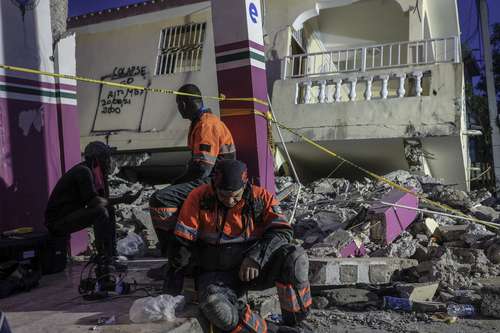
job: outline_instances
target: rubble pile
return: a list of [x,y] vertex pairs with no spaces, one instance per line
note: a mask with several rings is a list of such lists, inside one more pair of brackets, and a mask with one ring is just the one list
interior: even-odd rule
[[109,181],[110,189],[110,196],[115,197],[120,196],[128,192],[134,192],[141,191],[140,195],[134,203],[129,205],[123,204],[117,205],[115,214],[117,229],[117,240],[125,238],[131,231],[141,237],[146,245],[148,249],[155,249],[158,241],[153,227],[149,210],[149,199],[154,192],[169,185],[157,185],[153,186],[130,182],[116,176],[112,176]]
[[[381,258],[387,257],[417,259],[418,264],[395,273],[392,277],[393,283],[406,283],[417,286],[429,284],[433,286],[430,299],[413,301],[411,307],[413,311],[421,312],[446,311],[447,304],[470,304],[482,309],[484,315],[500,317],[500,311],[495,311],[498,307],[486,305],[499,300],[498,293],[485,293],[486,287],[480,282],[500,275],[500,238],[496,233],[477,223],[454,217],[450,217],[421,211],[423,209],[439,212],[439,209],[423,202],[412,204],[401,204],[402,200],[407,200],[404,194],[393,189],[387,184],[366,179],[362,182],[328,178],[318,180],[302,188],[302,193],[297,205],[294,222],[295,236],[312,258],[345,257],[360,257]],[[500,223],[500,206],[492,195],[486,189],[468,193],[446,185],[439,180],[426,176],[414,175],[404,171],[394,171],[385,177],[428,198],[485,221]],[[395,290],[390,291],[341,288],[340,284],[331,286],[331,290],[316,293],[314,305],[317,309],[342,308],[353,310],[382,304],[384,294],[409,299],[408,295]],[[400,210],[393,222],[389,214],[396,209],[398,204],[404,207],[413,206],[414,216],[405,221]],[[295,197],[291,196],[281,201],[282,209],[290,215],[295,203]],[[290,177],[277,178],[278,193],[293,184]],[[350,295],[341,301],[332,299],[337,293]],[[351,242],[356,245],[354,251],[346,251],[346,246]],[[390,234],[391,223],[395,223],[398,230]],[[393,203],[397,206],[381,205],[381,201]]]
[[[500,276],[500,237],[482,225],[458,218],[420,211],[424,209],[438,211],[435,207],[418,200],[415,196],[397,191],[386,184],[366,178],[362,181],[351,181],[344,179],[324,178],[302,187],[293,221],[296,241],[304,247],[313,261],[314,277],[310,276],[314,299],[313,305],[317,312],[316,319],[326,317],[346,323],[363,321],[368,327],[397,330],[397,326],[410,322],[431,320],[432,313],[445,311],[450,304],[465,304],[474,306],[484,315],[500,318],[499,300],[500,292],[485,283],[489,277]],[[385,177],[430,199],[440,202],[479,219],[496,223],[500,222],[500,206],[488,190],[480,190],[468,193],[443,184],[440,180],[396,170]],[[150,186],[129,182],[114,176],[110,182],[113,197],[129,191],[143,190],[140,196],[132,205],[120,205],[117,210],[118,239],[124,239],[131,231],[139,234],[150,249],[155,247],[157,241],[148,210],[148,200],[153,192],[165,186]],[[282,193],[291,192],[281,203],[282,210],[290,217],[295,204],[297,186],[290,177],[278,177],[276,181],[278,196]],[[412,312],[399,318],[396,326],[381,308],[402,310],[386,300],[387,295],[408,301]],[[315,277],[328,281],[336,281],[319,289],[315,289]],[[363,256],[363,262],[333,262],[328,260],[341,260]],[[348,311],[371,310],[363,315],[337,311],[339,308]]]

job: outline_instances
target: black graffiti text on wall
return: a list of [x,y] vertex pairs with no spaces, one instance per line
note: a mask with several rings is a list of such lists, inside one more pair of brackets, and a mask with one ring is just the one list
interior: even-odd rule
[[[137,97],[141,97],[145,94],[144,90],[121,88],[113,88],[102,94],[99,103],[100,112],[104,114],[119,114],[124,110],[126,106],[132,104],[132,100]],[[121,83],[130,85],[134,85],[137,76],[141,76],[145,80],[147,75],[147,70],[146,66],[131,66],[129,67],[115,67],[110,77],[111,80],[117,80]]]

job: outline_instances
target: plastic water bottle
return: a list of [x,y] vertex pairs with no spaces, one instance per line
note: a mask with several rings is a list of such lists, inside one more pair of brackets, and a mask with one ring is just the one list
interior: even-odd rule
[[449,304],[447,308],[447,311],[448,315],[452,316],[461,317],[470,317],[475,315],[476,314],[476,310],[474,306],[469,304]]

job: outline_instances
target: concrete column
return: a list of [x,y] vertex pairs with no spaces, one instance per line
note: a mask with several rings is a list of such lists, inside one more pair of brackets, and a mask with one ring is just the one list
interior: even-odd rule
[[367,77],[366,78],[366,85],[365,98],[367,101],[371,100],[372,94],[372,87],[373,77],[371,76]]
[[381,75],[379,76],[382,81],[382,88],[380,94],[382,98],[383,99],[387,99],[388,93],[388,84],[389,76],[387,75]]
[[350,78],[349,81],[351,83],[350,86],[350,91],[349,95],[350,101],[354,101],[355,100],[357,95],[356,94],[357,78]]
[[335,102],[340,102],[342,97],[341,95],[342,79],[336,79],[335,81],[336,85],[335,96]]
[[267,89],[266,72],[262,26],[262,12],[259,0],[212,0],[212,11],[219,92],[229,98],[240,97],[251,99],[247,101],[221,101],[220,106],[221,117],[231,131],[237,147],[237,156],[248,165],[250,177],[254,183],[262,186],[271,191],[275,191],[273,159],[268,142],[268,125],[266,119],[253,113],[256,111],[267,113],[269,107],[257,100],[267,101]]
[[326,80],[323,80],[319,82],[320,84],[319,101],[319,103],[325,103],[326,101]]
[[406,75],[404,74],[397,74],[396,76],[399,80],[399,87],[397,91],[398,95],[399,98],[403,98],[406,92],[404,87],[405,83]]
[[422,90],[423,92],[422,85],[422,80],[423,74],[421,71],[412,72],[415,79],[415,86],[416,96],[421,96]]

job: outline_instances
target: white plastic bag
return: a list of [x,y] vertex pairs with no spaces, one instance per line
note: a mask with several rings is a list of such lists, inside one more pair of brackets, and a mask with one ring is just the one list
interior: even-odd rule
[[145,244],[142,238],[137,234],[131,231],[130,231],[126,237],[122,239],[117,241],[117,246],[116,244],[117,251],[119,255],[130,256],[139,256],[145,253]]
[[175,297],[170,295],[162,295],[155,297],[148,297],[139,299],[135,301],[130,309],[129,314],[130,320],[135,323],[142,323],[158,321],[162,320],[173,321],[176,319],[175,312],[183,309],[185,303],[184,296],[180,295]]

